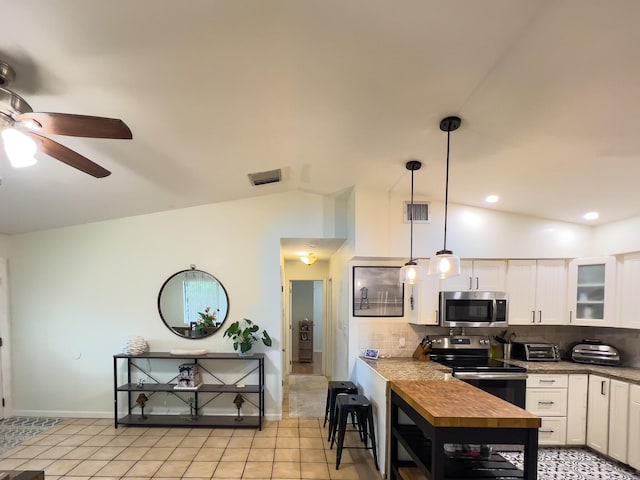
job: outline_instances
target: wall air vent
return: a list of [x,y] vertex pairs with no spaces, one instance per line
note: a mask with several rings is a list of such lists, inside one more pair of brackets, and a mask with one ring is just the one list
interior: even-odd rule
[[266,185],[264,184],[277,183],[282,180],[282,173],[281,169],[277,169],[268,171],[252,173],[248,174],[250,181],[253,186]]
[[429,202],[419,201],[414,201],[412,206],[411,201],[404,201],[404,223],[410,223],[413,214],[413,223],[430,223],[430,206]]

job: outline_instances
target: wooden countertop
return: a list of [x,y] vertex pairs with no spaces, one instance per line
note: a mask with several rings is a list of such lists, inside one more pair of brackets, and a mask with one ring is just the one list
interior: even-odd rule
[[540,418],[510,403],[463,382],[458,381],[438,380],[422,381],[400,380],[389,382],[389,388],[396,393],[434,427],[512,428],[538,428],[542,425]]

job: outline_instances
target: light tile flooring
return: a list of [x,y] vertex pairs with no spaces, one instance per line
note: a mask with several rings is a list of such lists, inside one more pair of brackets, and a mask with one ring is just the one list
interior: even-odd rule
[[[340,469],[335,468],[336,448],[329,449],[326,428],[322,428],[323,418],[305,418],[287,417],[277,422],[267,422],[262,431],[250,429],[160,428],[124,427],[114,428],[112,419],[68,419],[18,446],[0,455],[0,470],[45,470],[46,480],[110,480],[187,479],[354,479],[373,480],[381,477],[374,467],[370,451],[359,449],[343,450]],[[344,445],[362,445],[354,432]],[[284,401],[283,412],[288,412],[288,401]]]

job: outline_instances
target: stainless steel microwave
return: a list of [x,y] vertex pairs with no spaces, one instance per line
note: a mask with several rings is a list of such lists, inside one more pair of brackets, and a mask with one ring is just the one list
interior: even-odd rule
[[440,325],[447,327],[508,327],[508,296],[507,292],[483,291],[459,291],[457,292],[440,292],[439,296],[440,312]]

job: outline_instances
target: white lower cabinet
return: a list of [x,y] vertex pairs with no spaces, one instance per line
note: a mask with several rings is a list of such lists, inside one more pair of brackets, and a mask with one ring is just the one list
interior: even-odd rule
[[627,463],[632,467],[640,471],[640,385],[631,385],[629,393],[629,411],[628,415],[629,419],[628,426],[628,450]]
[[566,445],[586,445],[587,410],[588,388],[588,374],[570,374],[568,381],[567,418],[566,441]]
[[595,375],[589,375],[589,384],[587,430],[587,446],[624,463],[627,463],[629,404],[629,384],[621,381],[610,379]]
[[526,403],[526,410],[541,417],[542,423],[539,433],[539,445],[564,445],[566,441],[567,417],[567,407],[569,375],[563,374],[529,374],[527,380]]
[[613,458],[623,463],[627,463],[628,429],[629,391],[630,384],[612,379],[610,382],[610,400],[609,423],[609,436],[608,455]]

